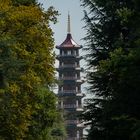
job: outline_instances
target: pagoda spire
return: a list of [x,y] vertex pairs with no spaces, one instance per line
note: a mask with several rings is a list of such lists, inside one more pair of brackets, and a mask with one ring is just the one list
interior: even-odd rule
[[70,24],[70,15],[68,11],[68,23],[67,28],[67,32],[69,35],[71,31]]

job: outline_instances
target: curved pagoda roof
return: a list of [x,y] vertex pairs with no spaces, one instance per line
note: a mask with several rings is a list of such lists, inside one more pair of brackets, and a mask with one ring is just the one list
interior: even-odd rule
[[61,47],[79,47],[81,46],[77,44],[73,39],[71,34],[69,33],[68,33],[65,40],[64,41],[61,45],[58,46]]
[[81,46],[74,41],[71,34],[70,25],[70,16],[68,13],[68,20],[67,33],[66,39],[62,42],[64,43],[62,43],[58,46],[55,47],[59,49],[64,48],[81,48]]

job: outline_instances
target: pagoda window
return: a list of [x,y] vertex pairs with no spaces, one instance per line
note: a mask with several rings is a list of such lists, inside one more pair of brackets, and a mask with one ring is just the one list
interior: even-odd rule
[[64,50],[60,50],[60,55],[64,55],[65,54]]
[[83,106],[81,104],[81,100],[77,100],[78,104],[78,108],[79,107]]
[[62,55],[62,50],[60,50],[60,55]]
[[63,108],[64,102],[63,104],[63,100],[60,101],[61,108]]
[[66,85],[65,87],[64,85],[64,90],[75,90],[75,87],[72,85]]
[[72,51],[71,49],[71,54],[74,55],[75,54],[73,49]]
[[74,75],[78,78],[81,76],[79,75],[81,74],[77,73]]
[[75,114],[71,113],[67,113],[66,119],[69,120],[69,119],[74,120],[75,120],[76,116]]
[[64,64],[74,64],[74,62],[70,61],[65,61]]
[[75,73],[69,72],[65,72],[65,74],[63,75],[68,76],[74,76]]
[[78,54],[77,53],[75,49],[74,51],[74,55]]
[[65,49],[64,51],[64,55],[67,55],[67,51]]
[[61,73],[60,72],[59,77],[63,78],[63,74]]
[[77,66],[79,66],[79,62],[77,62]]
[[61,65],[62,67],[64,64],[64,62],[62,62]]
[[77,49],[76,51],[76,55],[79,55],[79,53]]
[[81,132],[77,131],[77,139],[81,138],[80,137],[80,133]]
[[80,90],[80,86],[77,86],[76,88],[76,92],[79,92]]
[[63,74],[59,73],[59,77],[63,76],[61,75]]
[[80,77],[80,74],[78,73],[77,72],[76,77]]
[[78,86],[78,90],[79,92],[81,88],[79,87],[81,86]]
[[73,105],[71,106],[76,106],[76,104],[75,100],[70,99],[72,100],[69,99],[65,99],[64,102],[64,104]]
[[61,88],[61,91],[63,91],[63,85]]
[[61,87],[58,88],[60,92],[61,88]]
[[60,66],[63,66],[63,62],[60,61],[59,64],[60,62]]
[[76,106],[79,107],[79,102],[80,101],[76,100]]
[[71,55],[72,53],[69,49],[67,52],[68,55]]
[[75,62],[75,66],[78,66],[78,62]]

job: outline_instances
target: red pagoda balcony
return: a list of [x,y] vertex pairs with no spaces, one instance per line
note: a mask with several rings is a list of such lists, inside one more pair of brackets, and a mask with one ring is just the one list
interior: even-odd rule
[[65,94],[70,93],[75,93],[76,95],[76,90],[62,90],[64,91],[59,91],[59,93],[67,93]]
[[58,96],[71,96],[84,97],[86,95],[82,93],[81,93],[80,89],[79,91],[73,90],[65,90],[61,91],[62,90],[58,91]]
[[77,66],[74,64],[63,64],[65,65],[60,65],[59,68],[72,68],[70,67],[74,68]]
[[85,94],[81,93],[80,89],[79,91],[73,90],[66,90],[60,91],[62,90],[58,91],[58,96],[72,96],[81,97],[81,98],[85,96]]
[[72,76],[68,77],[64,76],[66,77],[59,77],[60,80],[80,80],[80,77],[76,77]]
[[81,59],[79,60],[83,59],[83,57],[75,54],[59,54],[61,55],[57,55],[56,57],[59,61],[59,59],[68,58],[75,58],[73,59],[77,58],[75,59]]
[[72,54],[59,54],[61,55],[57,55],[57,57],[63,57],[72,56],[75,57],[80,55]]
[[57,106],[62,109],[76,109],[76,111],[83,111],[83,109],[81,105],[71,104],[65,104]]
[[64,109],[69,108],[67,109],[72,108],[76,108],[76,104],[66,104],[68,105],[63,105],[63,108],[66,108]]
[[64,76],[65,77],[59,77],[59,80],[68,81],[74,81],[78,84],[82,84],[86,81],[80,78],[82,77],[73,77],[75,76],[71,77],[73,76],[68,77]]
[[80,68],[80,66],[75,64],[63,64],[65,65],[60,65],[59,68]]
[[74,90],[64,90],[62,91],[58,91],[58,96],[75,96],[76,95],[76,91]]
[[70,71],[70,69],[73,69],[77,71],[82,71],[83,72],[85,70],[78,65],[72,64],[65,64],[63,65],[59,65],[59,67],[55,69],[58,71],[63,71],[65,68],[65,71]]

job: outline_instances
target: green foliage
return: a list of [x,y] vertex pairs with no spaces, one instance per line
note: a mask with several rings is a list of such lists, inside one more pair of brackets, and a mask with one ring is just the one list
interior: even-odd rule
[[52,140],[61,140],[66,138],[66,128],[64,126],[63,121],[64,123],[63,117],[62,119],[60,112],[57,118],[57,120],[53,127],[51,131]]
[[51,90],[51,88],[55,83],[55,76],[54,78],[55,70],[54,66],[55,56],[53,50],[54,44],[53,33],[50,27],[50,22],[56,22],[56,18],[57,12],[51,7],[45,12],[37,5],[35,1],[5,0],[6,1],[1,0],[0,3],[0,63],[0,129],[0,139],[7,140],[39,139],[43,133],[49,131],[52,127],[55,122],[57,117],[56,102],[56,98],[54,94]]
[[94,139],[99,140],[125,140],[123,139],[131,140],[135,140],[139,139],[139,128],[140,112],[139,114],[140,106],[140,94],[140,85],[139,87],[140,79],[140,69],[139,65],[140,59],[140,48],[139,50],[140,42],[140,14],[139,10],[140,4],[137,0],[118,0],[120,1],[112,0],[81,0],[84,6],[89,7],[89,13],[85,12],[85,17],[84,17],[86,24],[87,36],[83,39],[87,42],[86,46],[87,54],[87,61],[89,64],[90,71],[88,73],[88,82],[90,85],[89,91],[95,96],[91,99],[87,100],[87,106],[86,104],[87,111],[83,114],[83,118],[91,125],[91,129],[89,130],[88,139],[90,140]]
[[[50,128],[49,129],[47,128],[42,131],[40,137],[38,137],[38,140],[61,140],[66,138],[66,130],[63,123],[64,121],[61,116],[61,113],[59,112],[57,112],[57,117],[55,119],[55,123],[52,124],[54,125]],[[37,138],[36,136],[35,138]]]

